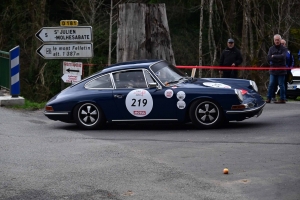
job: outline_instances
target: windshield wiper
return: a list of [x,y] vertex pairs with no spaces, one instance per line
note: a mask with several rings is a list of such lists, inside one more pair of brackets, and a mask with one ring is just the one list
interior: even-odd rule
[[181,80],[185,78],[181,77],[180,79],[174,81],[166,82],[165,81],[165,85],[176,83],[177,83]]

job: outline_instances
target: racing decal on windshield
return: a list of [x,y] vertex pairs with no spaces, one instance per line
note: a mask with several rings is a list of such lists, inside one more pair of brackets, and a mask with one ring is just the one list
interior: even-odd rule
[[180,90],[177,94],[177,98],[180,100],[184,100],[185,96],[186,96],[185,92],[181,91]]
[[177,107],[180,109],[184,109],[186,107],[186,103],[184,101],[180,100],[177,102]]
[[130,92],[128,94],[125,101],[127,110],[134,116],[137,117],[144,117],[148,115],[151,111],[153,107],[153,100],[151,95],[147,90],[141,89],[135,89],[137,90],[133,90]]
[[231,86],[220,83],[210,82],[204,82],[203,85],[206,86],[212,87],[215,88],[231,88]]
[[174,93],[173,90],[169,89],[167,89],[164,94],[166,98],[171,98],[172,97]]

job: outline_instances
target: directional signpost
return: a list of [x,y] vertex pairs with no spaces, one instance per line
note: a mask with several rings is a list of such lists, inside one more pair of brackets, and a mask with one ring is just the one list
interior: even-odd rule
[[62,79],[65,83],[74,83],[72,84],[79,82],[81,80],[81,76],[77,75],[65,74],[61,77]]
[[63,61],[63,74],[64,74],[80,75],[80,76],[82,75],[82,71],[83,63],[81,62],[73,62]]
[[[39,30],[35,35],[43,43],[36,51],[38,55],[45,59],[87,59],[93,57],[92,28],[91,26],[78,26],[78,20],[60,20],[60,27],[44,27]],[[82,63],[76,62],[78,63],[66,62],[64,60],[62,71],[64,75],[60,78],[66,83],[75,83],[81,80],[82,70]],[[64,84],[65,83],[61,82],[61,88],[64,89]]]
[[58,43],[65,42],[91,42],[92,40],[92,27],[90,26],[67,27],[65,27],[61,26],[63,27],[44,27],[39,30],[36,34],[36,36],[40,41],[45,42],[60,42]]
[[64,82],[69,83],[76,83],[81,80],[82,70],[82,66],[83,66],[82,62],[73,62],[63,61],[63,74],[65,74],[61,77]]

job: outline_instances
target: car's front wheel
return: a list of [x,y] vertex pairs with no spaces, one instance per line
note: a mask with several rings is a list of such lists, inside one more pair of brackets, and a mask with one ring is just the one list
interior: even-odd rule
[[84,129],[95,129],[100,127],[100,125],[103,125],[104,121],[104,116],[100,108],[98,108],[98,106],[92,103],[83,103],[85,104],[80,104],[76,106],[74,110],[73,115],[75,121],[78,126]]
[[198,101],[193,102],[189,110],[189,112],[190,118],[193,124],[194,125],[199,128],[215,128],[221,125],[223,121],[223,117],[221,108],[214,102],[210,100],[196,100]]

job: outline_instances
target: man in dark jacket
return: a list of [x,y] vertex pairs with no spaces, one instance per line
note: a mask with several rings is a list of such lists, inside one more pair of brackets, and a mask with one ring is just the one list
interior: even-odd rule
[[[281,45],[287,48],[286,59],[287,74],[285,75],[285,79],[284,83],[285,87],[285,92],[287,92],[287,88],[288,82],[292,81],[288,79],[290,79],[290,76],[292,76],[291,69],[292,68],[294,67],[294,58],[293,54],[289,51],[287,47],[286,42],[284,39],[281,39]],[[275,91],[274,98],[272,98],[272,101],[276,101],[276,97],[275,99],[277,92],[278,88],[278,84],[276,82],[275,85],[274,89]],[[286,99],[285,99],[286,101],[288,100]]]
[[[281,44],[281,37],[279,34],[275,34],[277,35],[274,35],[274,44],[273,46],[269,48],[268,56],[268,60],[272,68],[285,68],[286,66],[286,57],[287,49],[282,45]],[[268,93],[266,102],[269,103],[274,93],[274,89],[276,82],[278,83],[280,90],[280,100],[273,102],[276,103],[285,103],[285,98],[286,100],[285,93],[285,88],[284,86],[285,76],[288,72],[284,69],[270,69],[269,71],[270,77],[268,89]]]
[[[242,63],[243,61],[243,59],[240,50],[235,47],[234,44],[234,40],[232,39],[228,39],[227,44],[227,48],[222,52],[220,60],[220,66],[225,66],[236,67]],[[236,70],[226,69],[228,70],[220,70],[219,72],[222,78],[237,78],[238,74],[238,71]]]

